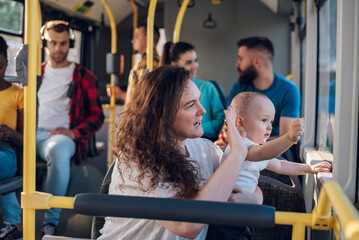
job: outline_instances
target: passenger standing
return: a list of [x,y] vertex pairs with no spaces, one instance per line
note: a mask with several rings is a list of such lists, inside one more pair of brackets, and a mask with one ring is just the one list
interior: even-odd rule
[[[23,143],[23,112],[24,104],[23,100],[24,96],[23,89],[9,82],[4,79],[8,62],[7,53],[7,49],[8,47],[3,37],[0,35],[0,119],[0,181],[14,177],[17,170],[17,157],[15,147],[22,147]],[[0,239],[17,239],[22,237],[21,210],[15,192],[13,192],[3,195],[0,194],[0,201],[4,216],[4,221],[5,227],[1,229],[0,235]]]
[[[45,186],[45,191],[57,196],[64,196],[67,190],[70,174],[70,165],[71,159],[74,155],[76,164],[80,164],[82,160],[86,159],[88,148],[88,140],[96,131],[100,129],[104,121],[104,117],[98,91],[98,81],[94,74],[84,67],[67,60],[70,44],[75,39],[70,39],[70,29],[67,22],[63,21],[55,20],[46,23],[43,28],[42,35],[46,44],[45,49],[49,57],[49,61],[42,64],[42,81],[38,90],[38,124],[36,140],[38,156],[47,162],[47,169],[48,171]],[[45,213],[43,233],[47,235],[55,235],[57,226],[59,221],[60,209],[50,209]]]
[[[135,53],[141,54],[141,58],[132,68],[129,75],[128,82],[127,90],[123,91],[120,87],[116,86],[113,87],[109,84],[106,85],[108,96],[111,96],[111,89],[113,88],[115,94],[115,98],[125,100],[125,102],[128,102],[135,88],[141,80],[145,72],[147,65],[146,51],[147,47],[147,23],[142,23],[136,28],[134,36],[131,41],[133,49]],[[155,48],[158,42],[159,38],[159,30],[157,26],[154,26],[154,30],[153,35],[154,39],[153,41],[154,45],[153,54],[153,69],[156,69],[159,65],[160,58]]]
[[195,78],[197,70],[199,66],[197,55],[196,51],[193,45],[185,42],[177,42],[175,45],[171,42],[167,42],[164,47],[160,65],[176,65],[184,68],[189,71],[190,77],[199,89],[201,93],[200,103],[206,111],[206,113],[201,121],[204,132],[203,137],[215,140],[223,124],[224,118],[224,107],[222,103],[217,90],[212,82],[203,80]]
[[290,123],[294,118],[298,118],[300,114],[300,96],[298,87],[292,82],[288,80],[284,77],[274,72],[272,66],[274,54],[274,48],[272,42],[268,39],[264,37],[251,37],[249,38],[241,39],[237,42],[238,50],[238,59],[236,64],[239,74],[239,80],[233,86],[229,95],[229,104],[237,94],[246,91],[258,92],[264,94],[274,103],[276,114],[273,124],[273,128],[271,136],[280,136],[288,132]]

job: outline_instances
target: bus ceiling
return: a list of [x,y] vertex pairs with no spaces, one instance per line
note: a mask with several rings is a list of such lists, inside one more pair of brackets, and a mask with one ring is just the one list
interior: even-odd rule
[[[85,1],[81,0],[41,0],[39,1],[54,8],[63,11],[67,12],[71,15],[75,15],[81,17],[86,18],[99,23],[102,21],[101,16],[105,11],[101,0],[89,0]],[[109,5],[115,14],[114,15],[116,24],[120,23],[133,12],[130,1],[124,0],[107,0]],[[289,15],[292,10],[292,1],[284,0],[259,0],[275,13]],[[150,1],[148,0],[135,0],[135,2],[139,8],[143,8],[148,6]],[[221,4],[221,0],[212,0],[212,4]],[[109,26],[110,24],[109,19],[105,16],[105,25]],[[170,1],[162,0],[158,1],[165,3]],[[182,0],[177,1],[181,3]]]

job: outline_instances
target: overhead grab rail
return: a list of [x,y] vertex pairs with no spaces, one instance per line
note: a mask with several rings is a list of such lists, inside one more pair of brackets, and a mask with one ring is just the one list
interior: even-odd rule
[[[262,205],[254,205],[231,203],[175,199],[125,196],[98,194],[78,194],[74,197],[57,197],[50,194],[37,192],[23,197],[24,202],[23,206],[24,210],[31,209],[67,208],[72,209],[81,214],[103,216],[124,217],[154,219],[195,222],[215,224],[257,227],[272,227],[276,224],[293,226],[292,240],[301,240],[305,239],[305,227],[309,225],[312,229],[323,230],[333,229],[337,239],[340,239],[341,225],[346,239],[353,240],[359,239],[359,216],[358,212],[337,183],[333,181],[329,181],[324,184],[320,193],[318,205],[313,210],[312,214],[306,213],[282,212],[278,211],[274,212],[274,208]],[[335,216],[331,215],[331,207],[333,207],[335,212]]]
[[212,14],[210,13],[209,12],[208,17],[203,23],[203,27],[209,29],[213,29],[217,27],[217,25],[216,21],[212,19]]
[[183,18],[187,8],[190,0],[185,0],[183,1],[176,19],[175,28],[173,34],[173,42],[176,43],[179,41],[180,34],[182,22],[183,22]]

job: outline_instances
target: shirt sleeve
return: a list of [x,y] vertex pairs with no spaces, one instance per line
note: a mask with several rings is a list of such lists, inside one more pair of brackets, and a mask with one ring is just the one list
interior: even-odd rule
[[20,110],[24,108],[24,89],[22,88],[20,88],[18,92],[18,98],[17,100],[18,102],[17,107],[18,105],[18,110]]
[[87,138],[91,136],[94,132],[100,129],[104,121],[104,116],[98,90],[98,82],[96,77],[91,73],[87,71],[85,75],[82,80],[83,81],[87,82],[87,87],[85,91],[86,96],[85,96],[87,104],[86,105],[86,110],[87,108],[89,113],[87,117],[71,130],[75,133],[75,139],[87,137]]

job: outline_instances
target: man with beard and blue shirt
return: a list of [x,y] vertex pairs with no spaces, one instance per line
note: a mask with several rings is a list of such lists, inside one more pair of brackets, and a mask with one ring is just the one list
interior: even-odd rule
[[272,137],[280,136],[286,133],[289,129],[290,122],[295,118],[298,118],[300,114],[300,96],[298,87],[292,82],[288,80],[284,77],[278,74],[273,72],[272,66],[274,54],[274,48],[272,42],[268,39],[264,37],[250,37],[238,41],[237,46],[239,47],[238,54],[238,59],[236,64],[239,74],[239,80],[233,86],[229,95],[229,104],[238,93],[249,91],[262,93],[268,97],[273,102],[276,111],[275,118],[272,124],[273,128],[271,136]]

